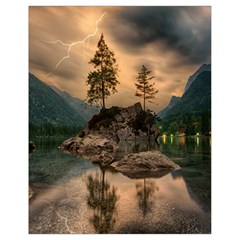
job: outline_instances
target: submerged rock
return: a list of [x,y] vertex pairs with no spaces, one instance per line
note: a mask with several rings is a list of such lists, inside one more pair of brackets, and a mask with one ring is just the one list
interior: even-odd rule
[[116,168],[115,169],[132,178],[156,177],[161,177],[174,170],[180,169],[180,166],[176,164],[170,159],[160,152],[158,151],[145,151],[147,152],[143,152],[131,154],[126,155],[123,159],[119,161],[112,164],[112,166]]

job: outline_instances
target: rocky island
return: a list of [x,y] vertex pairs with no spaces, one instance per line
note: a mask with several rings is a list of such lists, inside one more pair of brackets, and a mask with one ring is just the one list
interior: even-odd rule
[[167,157],[158,151],[149,151],[126,155],[120,160],[115,158],[115,153],[118,148],[118,141],[155,141],[159,134],[154,113],[147,111],[143,111],[142,107],[140,103],[137,103],[126,108],[112,107],[109,109],[102,109],[99,114],[93,116],[79,135],[66,140],[61,144],[61,148],[74,154],[80,155],[89,160],[102,166],[106,166],[111,165],[117,170],[128,176],[133,178],[144,177],[163,176],[171,171],[181,168]]

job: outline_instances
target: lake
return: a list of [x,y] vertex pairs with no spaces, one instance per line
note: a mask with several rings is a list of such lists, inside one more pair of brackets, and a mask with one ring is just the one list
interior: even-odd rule
[[133,152],[152,150],[158,150],[170,158],[182,168],[159,178],[132,179],[116,171],[112,168],[101,168],[96,164],[77,156],[62,151],[58,147],[64,139],[59,138],[43,139],[32,139],[38,147],[29,155],[29,196],[29,233],[83,233],[87,234],[94,233],[211,233],[211,137],[160,137],[158,143],[136,142],[127,142],[119,143],[118,157]]

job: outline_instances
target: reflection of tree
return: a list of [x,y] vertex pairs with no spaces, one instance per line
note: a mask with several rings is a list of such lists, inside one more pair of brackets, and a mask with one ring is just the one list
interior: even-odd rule
[[114,213],[116,209],[115,205],[118,199],[116,193],[116,188],[112,185],[112,189],[108,181],[105,180],[105,170],[101,169],[102,173],[101,175],[97,174],[95,176],[89,175],[87,178],[87,187],[89,195],[87,197],[87,202],[89,207],[94,211],[93,215],[90,220],[94,227],[97,233],[107,233],[113,229],[115,222]]
[[155,182],[151,181],[147,181],[144,177],[144,179],[143,183],[137,183],[136,186],[137,195],[139,207],[143,213],[144,218],[148,212],[152,210],[151,209],[153,205],[154,198],[154,194],[155,190],[158,190],[158,187],[155,186]]

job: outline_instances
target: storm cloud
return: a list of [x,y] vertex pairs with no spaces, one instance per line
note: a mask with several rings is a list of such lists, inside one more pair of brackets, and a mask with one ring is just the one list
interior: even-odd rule
[[115,13],[115,19],[112,23],[110,30],[115,37],[115,40],[119,42],[130,51],[139,51],[139,48],[144,48],[149,44],[153,44],[164,52],[170,49],[175,51],[182,56],[184,62],[199,64],[197,63],[209,62],[211,57],[211,15],[207,13],[210,11],[210,7],[159,7],[155,6],[153,7],[129,7],[122,11]]

